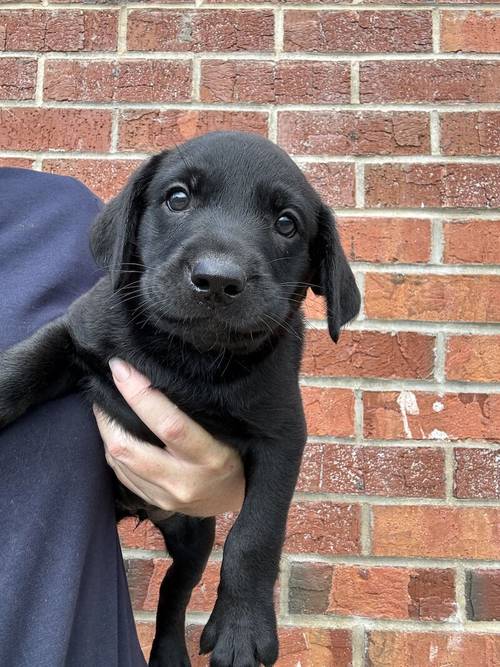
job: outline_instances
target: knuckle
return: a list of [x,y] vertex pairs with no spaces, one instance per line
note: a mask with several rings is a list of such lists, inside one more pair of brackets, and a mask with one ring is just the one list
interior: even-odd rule
[[124,457],[128,453],[128,448],[124,440],[119,440],[113,439],[106,444],[107,454],[111,457],[115,459],[119,459]]
[[188,505],[194,501],[194,496],[193,489],[189,486],[185,484],[179,484],[175,490],[175,497],[177,501],[180,505]]
[[168,416],[160,423],[158,434],[161,440],[167,443],[170,442],[175,442],[183,439],[186,434],[186,422],[179,410],[178,412]]

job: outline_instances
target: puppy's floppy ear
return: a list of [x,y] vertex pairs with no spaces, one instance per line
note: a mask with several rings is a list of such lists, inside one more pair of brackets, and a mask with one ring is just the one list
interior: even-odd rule
[[356,284],[354,276],[345,256],[336,227],[334,217],[326,206],[322,204],[318,216],[318,233],[315,244],[313,259],[315,270],[311,280],[313,292],[326,298],[329,334],[336,344],[340,334],[340,328],[358,314],[360,307],[360,294]]
[[144,209],[146,189],[162,155],[155,155],[142,165],[133,173],[122,191],[109,202],[93,224],[90,234],[90,244],[92,253],[97,264],[111,272],[112,284],[115,289],[121,286],[127,273],[122,273],[122,267],[125,272],[129,267],[123,265],[132,260],[134,249],[134,242],[138,224]]

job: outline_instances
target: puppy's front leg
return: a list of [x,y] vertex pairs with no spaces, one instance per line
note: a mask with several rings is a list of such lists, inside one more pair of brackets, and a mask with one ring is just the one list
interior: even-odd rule
[[201,652],[206,653],[213,651],[210,663],[212,667],[255,667],[260,664],[268,666],[276,662],[278,655],[278,645],[273,598],[273,588],[278,575],[281,550],[284,539],[287,515],[298,473],[303,446],[303,438],[297,438],[295,447],[289,442],[260,442],[255,444],[244,457],[246,480],[246,497],[241,511],[225,543],[221,578],[216,605],[201,638]]
[[0,429],[15,420],[33,405],[47,401],[67,391],[76,381],[73,365],[74,348],[65,319],[60,318],[48,324],[24,341],[0,353]]

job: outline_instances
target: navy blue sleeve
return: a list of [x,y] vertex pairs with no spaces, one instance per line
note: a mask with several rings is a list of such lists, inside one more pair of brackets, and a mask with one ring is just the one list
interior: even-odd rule
[[[77,394],[39,406],[0,433],[0,664],[14,667],[144,667],[145,662],[138,644],[115,524],[111,478],[105,462],[102,445],[90,409]],[[47,322],[64,313],[71,302],[97,282],[99,274],[89,251],[89,226],[103,204],[85,187],[74,179],[20,169],[0,168],[0,350],[20,341]]]

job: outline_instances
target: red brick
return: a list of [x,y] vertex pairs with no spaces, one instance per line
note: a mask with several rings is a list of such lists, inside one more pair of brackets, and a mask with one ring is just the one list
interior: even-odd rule
[[141,9],[130,12],[128,22],[127,48],[131,51],[179,51],[183,52],[240,51],[272,51],[274,44],[274,18],[271,10],[225,10],[221,9],[205,10],[157,10]]
[[[290,509],[285,550],[294,553],[314,552],[320,554],[338,554],[359,553],[360,509],[357,505],[325,502],[294,502]],[[161,551],[165,550],[164,541],[159,531],[148,520],[138,524],[135,519],[125,519],[119,523],[120,542],[124,548],[135,548]],[[233,513],[228,513],[217,517],[216,549],[220,551],[237,516]]]
[[305,563],[293,563],[291,567],[289,586],[289,613],[310,614],[331,614],[343,616],[360,616],[385,619],[446,620],[455,613],[455,586],[453,570],[423,569],[414,569],[399,567],[387,567],[335,566],[310,562]]
[[[360,545],[360,510],[359,505],[335,503],[327,501],[319,502],[311,502],[293,502],[289,512],[286,537],[284,548],[286,552],[296,553],[339,554],[359,553]],[[217,518],[217,527],[215,545],[217,549],[221,549],[234,522],[236,514],[228,513]]]
[[367,667],[496,667],[500,662],[500,636],[496,634],[465,634],[457,632],[446,633],[442,632],[423,633],[380,631],[371,631],[368,636]]
[[423,379],[432,377],[434,361],[434,337],[410,332],[387,333],[371,331],[345,331],[336,347],[332,342],[326,330],[307,330],[306,345],[302,366],[303,375],[345,377],[417,378]]
[[348,504],[338,504],[326,501],[320,502],[294,502],[290,509],[287,527],[287,535],[284,548],[287,553],[314,553],[320,555],[345,554],[360,554],[360,509],[358,505]]
[[307,422],[308,431],[309,435],[326,435],[344,437],[354,435],[354,392],[349,389],[342,389],[311,387],[302,387],[302,395]]
[[[283,667],[296,667],[294,660],[299,660],[304,667],[351,667],[351,649],[350,632],[343,630],[327,630],[307,628],[279,628],[280,650],[279,665]],[[187,629],[187,641],[188,651],[191,667],[208,667],[210,656],[206,655],[199,655],[199,641],[203,626],[189,625]],[[140,621],[137,625],[141,646],[145,656],[148,660],[154,635],[154,624]]]
[[500,499],[500,450],[493,450],[474,448],[455,448],[454,496],[459,498]]
[[498,220],[477,220],[449,222],[444,224],[444,261],[453,264],[468,263],[491,264],[500,264],[500,219]]
[[366,274],[365,283],[365,311],[369,318],[410,320],[441,321],[500,322],[500,302],[497,298],[500,285],[500,276],[490,275],[436,275],[430,274],[422,275],[384,274]]
[[201,64],[201,100],[207,102],[297,103],[344,103],[350,101],[350,66],[344,63],[301,61],[286,61],[206,60]]
[[[123,0],[49,0],[51,4],[55,5],[60,4],[73,4],[106,5],[118,5],[123,4]],[[161,5],[182,4],[187,3],[193,4],[192,0],[134,0],[134,5]],[[16,0],[17,3],[20,0]]]
[[428,392],[413,392],[406,390],[400,392],[365,392],[363,397],[364,407],[364,430],[366,438],[393,439],[410,438],[419,440],[432,439],[440,440],[447,439],[451,440],[468,438],[475,439],[494,440],[500,438],[500,394],[450,393],[443,396]]
[[500,112],[473,112],[471,113],[446,113],[441,115],[441,149],[444,155],[500,155]]
[[310,182],[317,191],[328,206],[345,207],[351,207],[355,205],[355,175],[354,166],[350,164],[336,163],[306,163],[301,165],[302,170]]
[[460,60],[444,60],[440,61],[384,61],[360,63],[360,98],[362,103],[386,102],[390,103],[403,102],[467,102],[492,103],[500,101],[500,63],[496,62]]
[[326,313],[325,302],[323,297],[317,296],[310,290],[308,290],[307,297],[304,304],[304,311],[307,318],[311,319],[324,320],[326,317]]
[[9,99],[14,100],[23,100],[34,99],[36,85],[37,67],[37,61],[23,58],[0,58],[0,99],[5,100]]
[[[351,634],[349,630],[291,627],[278,627],[278,632],[280,644],[279,667],[296,667],[300,665],[304,667],[352,667],[352,657]],[[199,640],[203,626],[188,625],[187,630],[187,639],[188,651],[192,667],[208,667],[210,656],[199,656]],[[154,624],[141,621],[137,624],[138,632],[142,648],[147,659],[148,659],[154,635]]]
[[449,11],[441,13],[441,50],[445,52],[464,52],[495,53],[499,52],[500,36],[500,11]]
[[352,661],[351,634],[348,630],[333,629],[283,627],[279,629],[280,651],[279,659],[276,664],[280,667],[296,667],[300,665],[304,667],[351,667]]
[[93,51],[116,51],[118,28],[118,12],[101,10],[97,11],[32,9],[20,9],[0,13],[0,51],[30,51],[49,52],[68,51],[72,52]]
[[500,620],[500,570],[491,570],[477,570],[473,571],[469,570],[466,574],[466,588],[467,618],[474,621],[491,621]]
[[45,159],[43,163],[43,171],[72,176],[82,181],[96,194],[104,200],[108,200],[119,192],[132,172],[141,164],[142,160],[103,160],[81,159],[72,160],[66,159]]
[[430,140],[429,119],[427,114],[411,112],[378,112],[366,111],[362,112],[326,111],[290,112],[279,112],[278,123],[278,140],[285,150],[296,154],[313,155],[317,154],[344,155],[396,155],[423,154],[429,152]]
[[81,101],[104,102],[118,101],[137,102],[166,102],[189,101],[191,97],[191,62],[182,60],[168,61],[158,61],[135,60],[114,62],[108,61],[48,60],[45,66],[44,99],[60,101]]
[[289,11],[285,13],[284,30],[284,47],[286,51],[333,52],[373,53],[382,52],[426,52],[432,50],[432,20],[430,12],[394,11],[339,11],[331,12],[323,11]]
[[72,150],[105,151],[109,149],[111,134],[111,115],[110,111],[92,110],[29,108],[18,108],[0,109],[0,150]]
[[349,259],[355,261],[390,263],[424,263],[429,261],[431,249],[431,225],[429,220],[400,218],[351,218],[338,216],[337,221],[343,247]]
[[315,493],[358,494],[369,495],[409,497],[443,497],[445,492],[444,475],[444,454],[442,449],[422,448],[352,446],[321,443],[311,443],[306,446],[297,491]]
[[[159,588],[168,568],[171,564],[171,560],[166,558],[142,559],[127,558],[125,563],[129,588],[134,611],[157,611]],[[189,612],[211,612],[215,603],[220,576],[220,562],[210,561],[205,569],[200,584],[195,587],[188,608]]]
[[[188,652],[191,662],[191,667],[208,667],[210,656],[205,655],[203,656],[199,655],[199,650],[200,636],[204,626],[189,624],[186,629],[186,640]],[[149,660],[150,653],[155,631],[155,623],[141,621],[137,623],[137,629],[141,647],[147,660]]]
[[34,160],[27,158],[1,157],[0,158],[0,167],[7,167],[24,168],[31,169]]
[[465,335],[463,336],[453,336],[448,339],[446,363],[446,375],[448,379],[483,382],[493,382],[500,381],[500,336],[475,336]]
[[188,139],[210,131],[221,130],[240,130],[258,133],[266,137],[268,129],[268,118],[266,113],[209,110],[199,111],[192,110],[180,111],[171,110],[167,111],[151,111],[130,111],[122,113],[120,125],[119,146],[120,150],[147,151],[156,151],[171,147]]
[[480,507],[462,507],[458,508],[422,506],[375,506],[373,510],[373,554],[379,556],[402,556],[461,559],[497,559],[500,547],[500,508]]
[[385,206],[401,208],[440,207],[449,208],[487,208],[500,206],[500,166],[489,164],[455,164],[420,164],[414,165],[406,164],[374,166],[367,166],[365,170],[366,196],[366,206],[381,207]]

